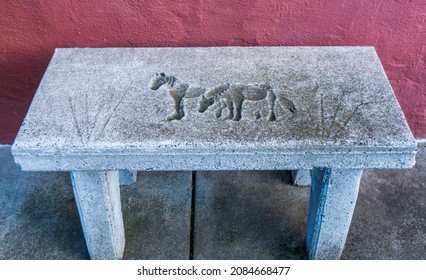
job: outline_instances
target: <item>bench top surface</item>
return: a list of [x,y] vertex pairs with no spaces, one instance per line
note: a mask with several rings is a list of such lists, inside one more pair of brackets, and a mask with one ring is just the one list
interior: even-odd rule
[[[26,169],[35,169],[26,165],[27,159],[36,162],[37,156],[59,160],[65,157],[106,154],[112,156],[135,154],[183,155],[188,154],[306,153],[319,154],[376,154],[391,153],[405,158],[396,167],[407,167],[413,164],[416,145],[375,51],[373,47],[218,47],[214,48],[145,48],[57,49],[46,71],[12,148],[16,161]],[[200,107],[208,101],[210,106],[201,114]],[[272,101],[275,120],[269,119]],[[241,115],[238,119],[238,101],[242,104]],[[233,120],[227,118],[231,115],[235,116]],[[179,104],[179,96],[183,97]]]

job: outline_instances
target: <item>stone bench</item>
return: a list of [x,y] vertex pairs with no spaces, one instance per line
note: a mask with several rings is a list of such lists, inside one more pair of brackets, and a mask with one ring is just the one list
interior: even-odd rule
[[219,47],[215,48],[119,48],[97,49],[57,49],[48,67],[12,148],[15,161],[23,170],[38,171],[70,171],[79,212],[90,256],[94,259],[122,259],[125,241],[120,200],[119,171],[122,175],[124,185],[133,182],[134,171],[219,170],[302,170],[311,172],[311,190],[306,239],[309,259],[338,259],[343,249],[357,197],[362,169],[412,168],[415,161],[416,145],[374,49],[370,47]]

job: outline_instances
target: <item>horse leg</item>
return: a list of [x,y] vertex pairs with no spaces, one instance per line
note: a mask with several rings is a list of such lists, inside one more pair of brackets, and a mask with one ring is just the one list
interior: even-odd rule
[[226,101],[228,112],[228,114],[224,117],[225,121],[227,119],[233,119],[234,117],[234,106],[233,101],[231,97],[232,96],[226,96]]
[[173,113],[169,116],[167,118],[168,121],[177,120],[179,120],[183,118],[184,117],[183,102],[182,102],[184,95],[182,94],[173,93],[171,92],[170,94],[172,97],[174,101],[174,106],[175,112]]
[[234,121],[238,121],[241,120],[242,116],[242,107],[244,100],[245,99],[243,94],[240,92],[236,92],[233,96],[233,100],[235,108],[235,115],[233,119]]
[[227,107],[226,103],[224,101],[220,100],[219,103],[219,107],[215,112],[215,114],[216,118],[220,118],[222,115],[223,109]]
[[274,121],[276,120],[275,111],[274,113],[275,106],[275,102],[276,98],[275,94],[271,91],[269,91],[268,94],[268,100],[269,110],[268,121]]
[[184,104],[183,99],[185,95],[182,95],[180,98],[180,100],[177,105],[175,105],[178,110],[178,120],[182,119],[185,115],[184,108]]

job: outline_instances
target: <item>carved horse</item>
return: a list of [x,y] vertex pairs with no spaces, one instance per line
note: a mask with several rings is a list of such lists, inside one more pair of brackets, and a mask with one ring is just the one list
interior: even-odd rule
[[[204,113],[211,105],[217,105],[216,117],[220,118],[222,114],[222,110],[227,108],[228,113],[223,119],[230,119],[238,121],[242,118],[241,113],[243,104],[245,100],[254,101],[259,101],[264,99],[268,99],[269,113],[267,119],[274,122],[276,119],[274,110],[276,97],[271,86],[267,83],[238,84],[222,83],[211,88],[206,92],[206,88],[200,87],[192,86],[173,76],[168,76],[164,73],[157,74],[152,78],[150,88],[152,90],[157,90],[164,85],[168,87],[168,92],[174,101],[174,112],[166,118],[168,121],[179,120],[185,116],[183,105],[183,98],[196,98],[202,96],[199,105],[199,112]],[[294,113],[296,109],[292,101],[284,97],[280,97],[279,102],[283,107]]]
[[[226,106],[228,110],[228,114],[223,119],[231,119],[238,122],[242,117],[241,113],[243,104],[245,100],[254,101],[259,101],[268,98],[269,113],[267,119],[270,121],[276,121],[275,112],[275,103],[276,97],[271,86],[267,83],[239,84],[234,84],[224,83],[213,88],[206,93],[202,95],[199,104],[199,112],[204,112],[211,106],[218,103],[220,107],[216,113],[216,117],[221,117],[221,110],[225,108],[223,100],[224,98],[226,101]],[[294,113],[296,109],[292,101],[286,98],[282,97],[279,100],[280,104],[291,112]]]
[[156,74],[151,81],[150,90],[158,90],[162,86],[167,84],[168,92],[174,101],[174,112],[166,118],[168,121],[179,120],[183,118],[185,114],[182,102],[183,98],[195,98],[201,96],[205,92],[205,88],[199,87],[193,87],[186,83],[184,83],[180,80],[173,76],[168,76],[164,73]]

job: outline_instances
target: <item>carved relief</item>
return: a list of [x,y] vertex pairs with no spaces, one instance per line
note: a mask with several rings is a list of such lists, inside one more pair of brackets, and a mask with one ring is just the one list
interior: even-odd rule
[[173,76],[168,76],[163,73],[157,73],[151,82],[150,89],[153,90],[157,90],[164,85],[166,85],[168,89],[168,92],[174,101],[174,112],[166,118],[169,121],[182,119],[185,115],[183,104],[183,98],[195,98],[201,96],[205,90],[205,88],[199,87],[190,86],[189,84],[185,83]]
[[[231,119],[235,121],[241,120],[242,107],[245,100],[252,101],[259,101],[267,99],[269,108],[269,113],[267,117],[269,121],[276,121],[275,110],[275,102],[277,98],[271,85],[267,83],[233,84],[225,83],[213,88],[201,96],[199,112],[203,113],[212,105],[219,103],[219,108],[216,112],[216,117],[221,117],[222,111],[225,107],[225,103],[228,112],[224,119]],[[286,98],[282,97],[278,98],[281,106],[293,113],[297,110],[296,109],[292,101]],[[260,118],[260,113],[255,111],[256,118]]]
[[[109,123],[116,113],[119,107],[123,102],[131,89],[133,85],[121,92],[120,91],[114,92],[107,92],[112,90],[108,88],[104,90],[109,94],[104,94],[99,98],[93,95],[92,96],[86,91],[81,95],[79,96],[68,94],[68,107],[71,114],[71,119],[74,127],[80,139],[82,144],[86,145],[91,142],[99,140],[103,135],[105,130]],[[107,101],[106,98],[110,98]]]
[[[228,119],[236,121],[240,121],[242,117],[242,111],[244,100],[255,101],[268,100],[269,113],[267,117],[269,121],[276,121],[275,110],[275,101],[278,100],[278,102],[283,108],[288,110],[293,113],[296,111],[294,103],[290,100],[284,97],[277,97],[272,86],[268,83],[252,83],[248,84],[232,83],[224,83],[214,86],[207,90],[202,87],[192,86],[179,80],[173,76],[168,76],[164,73],[160,73],[155,75],[151,82],[150,89],[157,90],[165,84],[168,88],[168,92],[174,101],[174,112],[166,118],[168,121],[175,120],[179,120],[183,118],[185,114],[183,106],[183,98],[200,98],[198,111],[202,113],[206,112],[210,107],[215,108],[215,117],[220,119],[223,115],[223,110],[227,109],[227,113],[223,119]],[[256,119],[260,118],[260,112],[254,112]]]

